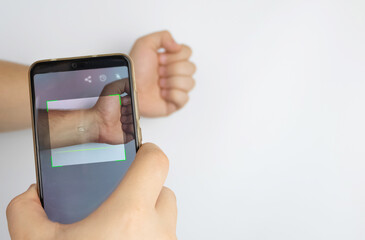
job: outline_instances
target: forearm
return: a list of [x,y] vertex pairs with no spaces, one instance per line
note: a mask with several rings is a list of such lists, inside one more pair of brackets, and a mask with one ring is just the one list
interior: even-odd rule
[[95,115],[91,109],[86,109],[84,110],[62,111],[57,110],[53,110],[49,111],[48,115],[48,119],[50,139],[51,148],[55,148],[68,146],[91,142],[97,142],[99,134],[98,131],[98,125],[95,120]]
[[0,132],[7,131],[22,129],[30,127],[31,120],[30,115],[29,90],[28,87],[28,75],[28,66],[4,61],[0,61]]

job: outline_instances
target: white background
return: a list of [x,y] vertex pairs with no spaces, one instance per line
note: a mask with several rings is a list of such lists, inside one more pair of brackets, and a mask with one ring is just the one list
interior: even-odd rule
[[[254,240],[275,239],[279,240],[308,239],[365,239],[365,16],[365,4],[364,0],[248,1],[199,1],[195,0],[175,1],[22,1],[1,0],[0,13],[0,58],[28,64],[38,59],[115,52],[127,52],[136,38],[147,33],[164,29],[169,29],[178,41],[189,44],[194,51],[193,60],[199,68],[195,76],[197,84],[186,107],[172,116],[164,119],[142,119],[143,140],[157,143],[169,156],[171,164],[167,185],[176,192],[179,208],[178,239],[247,239]],[[1,159],[0,164],[0,239],[8,239],[5,215],[5,208],[10,199],[22,192],[35,180],[31,130],[0,134]]]

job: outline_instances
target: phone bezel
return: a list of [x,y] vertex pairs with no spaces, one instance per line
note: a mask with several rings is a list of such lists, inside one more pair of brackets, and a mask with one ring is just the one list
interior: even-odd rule
[[[32,64],[29,69],[29,89],[33,136],[34,156],[35,162],[36,178],[38,193],[42,206],[44,206],[42,183],[41,167],[39,153],[39,146],[37,126],[35,116],[35,103],[34,80],[34,76],[37,74],[53,72],[57,72],[74,71],[90,69],[105,68],[119,66],[127,66],[129,74],[129,82],[131,93],[134,127],[136,150],[138,151],[142,140],[141,131],[139,122],[138,103],[137,93],[134,74],[134,69],[132,60],[127,54],[115,53],[117,54],[93,55],[68,58],[52,59],[41,60]],[[78,67],[72,67],[75,62]]]

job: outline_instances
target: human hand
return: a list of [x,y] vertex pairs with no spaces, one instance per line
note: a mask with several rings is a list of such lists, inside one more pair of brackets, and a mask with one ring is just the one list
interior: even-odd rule
[[126,240],[149,239],[166,239],[164,240],[176,239],[176,221],[177,217],[176,200],[172,191],[167,188],[163,187],[168,171],[168,159],[160,149],[153,144],[148,143],[143,145],[139,150],[133,163],[122,181],[116,189],[110,196],[97,210],[81,221],[71,224],[65,225],[53,222],[49,220],[41,205],[35,185],[33,185],[24,193],[13,199],[8,206],[7,211],[7,218],[10,235],[13,240],[24,239],[34,240],[73,239],[81,240],[86,239],[90,240],[97,239],[121,239]]
[[134,130],[131,100],[130,96],[119,97],[123,92],[130,92],[128,79],[120,79],[105,86],[96,104],[91,110],[93,112],[95,125],[98,130],[97,133],[96,142],[112,144],[120,144],[128,142],[134,139]]
[[[143,36],[136,41],[130,53],[130,55],[134,62],[136,82],[138,93],[139,111],[142,116],[153,117],[166,116],[176,111],[184,106],[188,100],[188,92],[194,87],[195,82],[192,76],[196,69],[195,65],[189,61],[192,52],[189,46],[177,44],[168,31],[162,31]],[[165,49],[164,53],[157,52],[161,48]]]

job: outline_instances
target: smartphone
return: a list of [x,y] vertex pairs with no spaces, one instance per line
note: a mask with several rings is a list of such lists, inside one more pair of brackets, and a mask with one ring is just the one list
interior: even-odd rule
[[38,191],[41,202],[49,219],[53,221],[66,224],[80,221],[98,208],[103,201],[107,199],[120,182],[134,159],[142,140],[139,120],[137,98],[132,61],[126,54],[111,54],[36,61],[29,69],[29,82],[32,116],[32,122],[36,171]]

